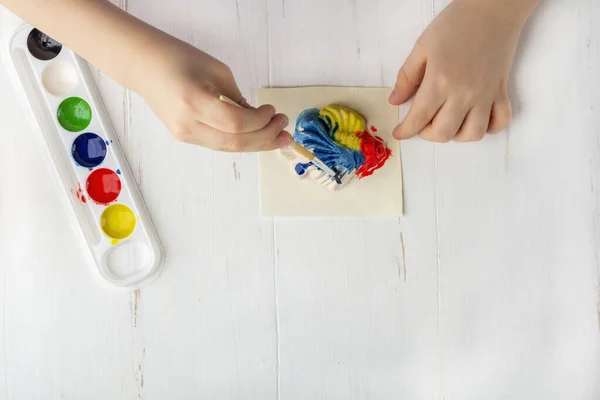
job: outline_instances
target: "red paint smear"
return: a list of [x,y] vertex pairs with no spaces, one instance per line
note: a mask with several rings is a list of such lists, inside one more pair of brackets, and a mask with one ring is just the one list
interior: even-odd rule
[[116,200],[121,192],[122,185],[118,176],[113,170],[102,168],[93,171],[89,176],[87,180],[86,187],[89,197],[94,201],[100,204],[108,204]]
[[387,146],[383,139],[378,136],[371,135],[366,129],[364,132],[356,134],[361,140],[360,146],[361,152],[365,158],[365,161],[361,167],[357,170],[356,175],[360,178],[372,175],[374,172],[382,167],[391,155],[391,151]]
[[73,194],[80,200],[84,203],[88,202],[81,187],[79,183],[78,184],[78,188],[76,192],[74,189],[71,189],[71,193]]
[[370,128],[370,129],[373,133],[377,133],[378,131],[376,127],[372,125]]

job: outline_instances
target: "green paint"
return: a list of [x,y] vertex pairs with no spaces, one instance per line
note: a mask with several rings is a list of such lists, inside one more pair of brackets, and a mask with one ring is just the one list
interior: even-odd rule
[[59,106],[57,113],[58,120],[61,126],[68,131],[73,132],[78,132],[82,131],[88,127],[92,118],[92,111],[90,105],[83,99],[76,97],[71,97],[64,100]]

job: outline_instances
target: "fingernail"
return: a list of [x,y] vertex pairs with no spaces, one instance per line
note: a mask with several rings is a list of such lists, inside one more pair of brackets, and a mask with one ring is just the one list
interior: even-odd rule
[[283,133],[285,134],[280,134],[280,135],[276,140],[277,146],[280,148],[288,148],[291,142],[291,136],[290,138],[289,134]]
[[391,93],[388,100],[389,103],[395,103],[397,99],[398,95],[398,93],[396,89],[394,89]]
[[281,125],[281,129],[283,129],[287,127],[289,123],[289,118],[286,116],[284,116],[284,120],[283,118]]

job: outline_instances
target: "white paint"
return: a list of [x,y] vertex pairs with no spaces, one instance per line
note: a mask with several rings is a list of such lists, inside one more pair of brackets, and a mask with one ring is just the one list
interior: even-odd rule
[[[128,297],[99,290],[84,266],[83,252],[72,246],[76,234],[62,223],[67,213],[39,160],[39,150],[31,149],[21,110],[8,95],[0,96],[2,145],[0,155],[0,397],[8,399],[51,398],[146,399],[170,398],[259,399],[596,399],[600,397],[600,331],[598,327],[600,236],[600,73],[600,27],[594,19],[600,12],[599,2],[545,0],[526,32],[510,85],[517,117],[508,132],[470,145],[432,145],[415,139],[402,144],[406,206],[403,221],[375,219],[276,220],[259,218],[257,156],[220,154],[174,142],[138,96],[124,91],[101,75],[95,74],[110,115],[168,254],[163,274],[152,286]],[[297,1],[237,2],[209,0],[180,0],[166,4],[159,0],[127,0],[132,13],[215,54],[232,66],[246,97],[253,98],[257,87],[269,85],[390,85],[416,37],[445,2],[418,0]],[[299,63],[297,54],[312,54],[313,64]],[[0,93],[9,93],[10,87],[0,73]]]
[[72,64],[62,61],[56,61],[58,62],[49,63],[42,73],[42,83],[44,88],[50,93],[56,96],[63,96],[68,94],[73,91],[79,80],[78,72]]

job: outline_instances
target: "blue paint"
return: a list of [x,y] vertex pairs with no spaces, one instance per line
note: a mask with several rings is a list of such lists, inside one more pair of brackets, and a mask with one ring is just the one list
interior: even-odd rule
[[90,132],[79,135],[73,142],[71,151],[74,159],[78,165],[87,168],[93,168],[98,166],[104,161],[107,152],[106,145],[103,139],[95,134]]
[[301,176],[305,174],[308,168],[314,164],[311,162],[307,162],[309,163],[300,163],[296,164],[295,169],[296,173]]
[[[329,167],[335,171],[341,171],[339,177],[342,178],[347,174],[352,173],[358,169],[365,161],[364,156],[359,152],[344,147],[337,144],[333,138],[333,134],[339,128],[336,123],[333,127],[331,121],[327,116],[325,121],[320,117],[318,109],[308,109],[301,113],[297,119],[295,131],[293,136],[295,140],[314,154]],[[300,163],[296,165],[295,170],[298,175],[304,174],[306,170],[313,163],[307,164]]]
[[108,140],[105,140],[105,144],[108,146],[110,143]]
[[120,169],[118,169],[117,168],[116,173],[120,175],[121,173]]

